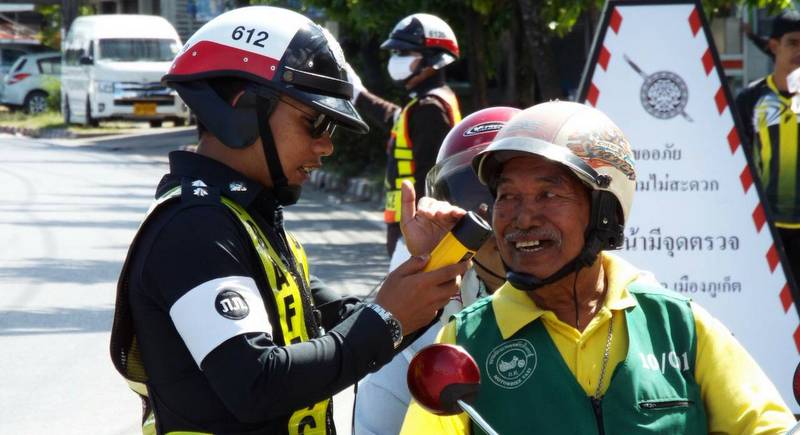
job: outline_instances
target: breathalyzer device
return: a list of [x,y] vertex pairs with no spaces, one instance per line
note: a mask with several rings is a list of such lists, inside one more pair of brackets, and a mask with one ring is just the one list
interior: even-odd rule
[[481,247],[491,235],[492,231],[491,227],[483,218],[471,211],[468,211],[443,238],[430,254],[430,259],[423,271],[428,271],[437,269],[466,260],[472,257]]

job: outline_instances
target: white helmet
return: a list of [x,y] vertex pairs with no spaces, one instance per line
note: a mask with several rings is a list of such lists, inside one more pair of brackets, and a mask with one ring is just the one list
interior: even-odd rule
[[553,101],[532,106],[516,115],[499,132],[491,145],[473,159],[473,168],[482,182],[488,185],[492,194],[496,194],[496,182],[504,163],[517,156],[536,155],[564,165],[584,184],[591,190],[591,203],[590,222],[587,228],[584,247],[579,256],[549,279],[539,281],[551,282],[576,268],[592,264],[601,250],[621,248],[624,225],[628,219],[635,189],[636,176],[633,155],[628,141],[620,129],[601,111],[585,105],[571,102]]
[[[229,11],[213,19],[200,28],[186,43],[174,60],[168,72],[161,80],[166,84],[175,88],[204,124],[230,147],[249,146],[257,132],[253,125],[243,133],[237,122],[221,118],[219,103],[230,106],[207,93],[199,93],[197,82],[220,77],[234,77],[249,81],[266,94],[270,93],[285,94],[329,116],[338,124],[362,133],[369,129],[351,103],[352,86],[348,81],[342,49],[328,31],[302,15],[286,9],[266,6],[252,6]],[[248,132],[251,140],[225,141],[228,137],[247,136]]]
[[459,57],[460,53],[457,40],[451,27],[442,19],[434,15],[422,13],[416,13],[406,17],[397,23],[391,32],[388,39],[382,43],[381,49],[421,52],[425,61],[425,66],[430,66],[437,70],[453,62]]
[[[275,195],[282,205],[292,204],[299,198],[300,186],[289,186],[267,121],[282,93],[303,103],[321,113],[314,123],[312,135],[320,135],[340,125],[360,133],[366,133],[368,128],[350,101],[353,91],[352,84],[347,80],[346,63],[340,45],[326,30],[300,14],[286,9],[266,6],[252,6],[229,11],[209,21],[190,38],[176,57],[162,82],[173,88],[196,115],[200,123],[223,143],[232,148],[247,148],[260,136]],[[245,82],[244,92],[234,105],[219,96],[208,80],[240,79]]]

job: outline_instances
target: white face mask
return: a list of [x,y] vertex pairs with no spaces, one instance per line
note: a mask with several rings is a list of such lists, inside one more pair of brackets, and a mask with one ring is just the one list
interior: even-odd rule
[[396,55],[392,55],[389,60],[388,65],[388,71],[391,78],[395,81],[403,81],[407,79],[415,72],[412,67],[413,63],[422,57],[418,55],[410,55],[404,56]]

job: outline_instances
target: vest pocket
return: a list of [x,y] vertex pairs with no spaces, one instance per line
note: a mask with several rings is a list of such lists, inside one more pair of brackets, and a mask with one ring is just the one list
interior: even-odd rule
[[693,403],[693,401],[684,399],[674,399],[672,400],[667,400],[645,401],[639,402],[640,409],[645,410],[658,410],[665,409],[686,408],[690,407]]

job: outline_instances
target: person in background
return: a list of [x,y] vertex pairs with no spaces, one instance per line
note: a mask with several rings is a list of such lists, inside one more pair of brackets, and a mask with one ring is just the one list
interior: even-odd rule
[[[607,251],[620,248],[634,195],[636,174],[631,147],[620,129],[599,110],[575,102],[549,102],[530,107],[510,120],[490,145],[473,159],[473,168],[494,197],[492,225],[508,281],[493,294],[462,310],[441,332],[438,341],[463,346],[477,361],[481,377],[480,391],[472,406],[499,434],[784,434],[796,421],[769,378],[725,327],[695,302],[665,288],[651,275]],[[464,414],[448,417],[435,416],[412,401],[401,434],[483,434]]]
[[[472,158],[479,152],[486,148],[500,129],[519,109],[507,107],[493,107],[478,111],[465,118],[448,133],[439,151],[435,165],[428,173],[426,180],[426,192],[429,197],[454,204],[461,208],[474,211],[487,217],[493,200],[488,189],[480,183],[471,168]],[[430,328],[427,332],[405,349],[379,371],[369,375],[358,384],[353,424],[356,435],[398,434],[411,399],[406,380],[406,374],[410,360],[420,350],[434,341],[439,328]],[[480,298],[492,293],[505,281],[505,271],[495,241],[492,237],[473,257],[473,267],[469,269],[462,279],[460,294],[447,304],[441,318],[444,325],[450,317]]]
[[774,57],[774,68],[772,73],[750,84],[737,95],[736,107],[743,125],[745,149],[749,153],[766,195],[766,203],[782,242],[794,280],[800,279],[800,165],[800,157],[797,152],[800,147],[800,116],[792,108],[792,95],[787,78],[790,73],[800,67],[800,11],[788,10],[774,18],[767,46]]
[[[402,235],[400,230],[401,210],[400,187],[404,180],[412,181],[417,192],[424,192],[425,175],[433,166],[442,141],[450,129],[461,120],[459,104],[454,92],[446,85],[444,69],[459,57],[459,47],[454,32],[446,22],[434,15],[419,13],[406,17],[396,24],[381,48],[390,51],[391,55],[387,66],[390,78],[407,90],[409,101],[402,107],[378,97],[366,90],[357,74],[351,68],[349,72],[354,86],[354,104],[359,111],[379,125],[391,130],[387,148],[387,163],[385,183],[386,196],[384,218],[387,225],[387,253],[391,258]],[[401,242],[401,251],[407,256],[406,248]]]

